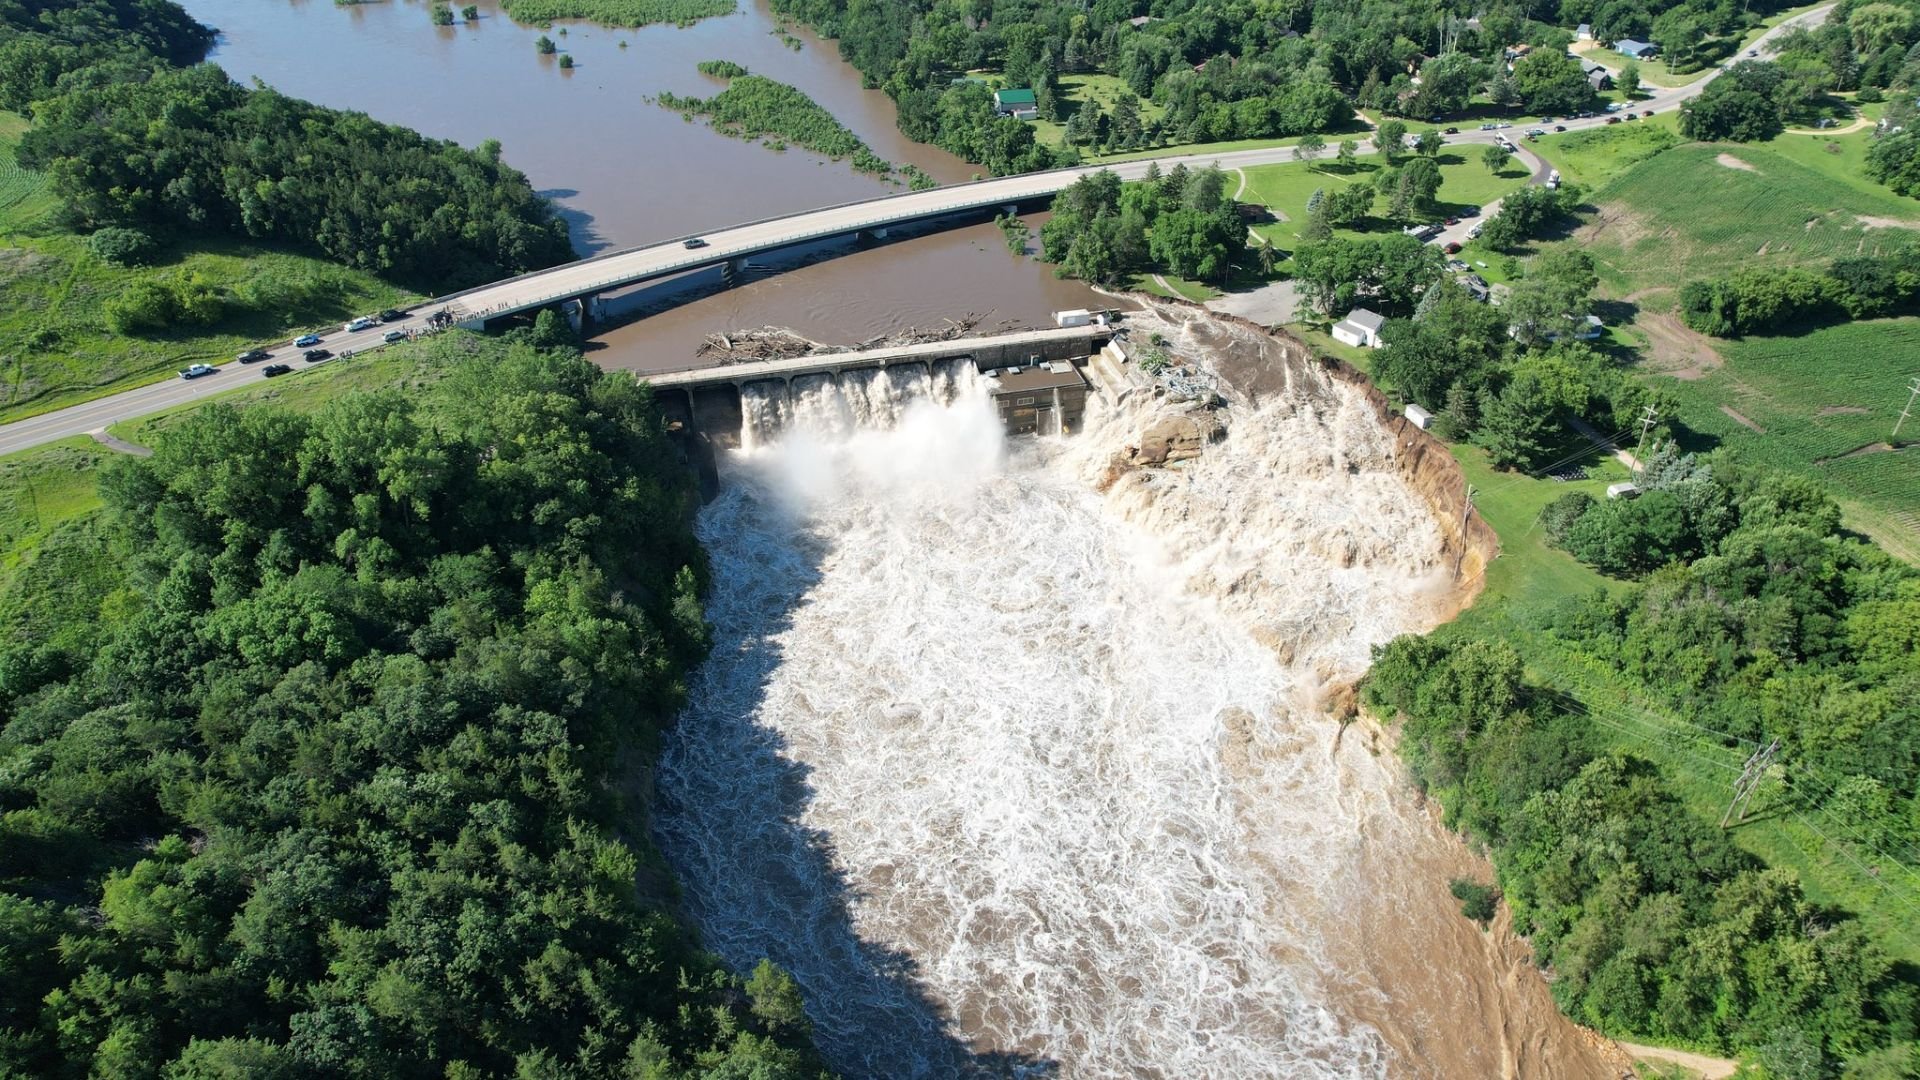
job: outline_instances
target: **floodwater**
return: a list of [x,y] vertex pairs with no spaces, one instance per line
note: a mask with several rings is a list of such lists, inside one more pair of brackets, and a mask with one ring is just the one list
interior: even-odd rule
[[[568,21],[547,29],[516,24],[486,0],[475,23],[435,28],[422,0],[339,6],[325,0],[185,0],[192,15],[223,32],[211,58],[239,81],[258,79],[290,95],[367,114],[470,146],[497,138],[508,160],[562,207],[581,255],[906,190],[801,149],[778,152],[688,122],[653,100],[661,91],[709,97],[724,84],[695,70],[700,60],[725,59],[804,90],[890,162],[915,164],[942,182],[966,181],[978,167],[900,135],[891,102],[839,59],[836,46],[795,25],[788,29],[803,47],[787,48],[763,0],[743,0],[738,12],[683,29],[661,25],[623,31]],[[593,358],[604,366],[653,370],[685,366],[707,332],[781,324],[815,339],[842,345],[972,312],[1024,324],[1043,324],[1051,310],[1102,305],[1095,293],[1007,250],[996,227],[983,223],[883,245],[776,275],[754,274],[741,288],[721,291],[715,271],[675,285],[694,301],[664,305],[660,286],[635,301],[660,313],[605,333]],[[543,32],[576,62],[570,71],[534,49]]]
[[1393,441],[1356,390],[1304,369],[1274,401],[1230,410],[1229,438],[1180,471],[1127,474],[1102,496],[1093,480],[1161,406],[1147,394],[1090,414],[1087,432],[1067,439],[1004,439],[992,405],[964,376],[895,370],[747,390],[745,449],[725,455],[722,491],[697,524],[716,571],[708,609],[716,640],[660,762],[657,832],[704,942],[741,970],[768,955],[795,973],[829,1064],[848,1077],[1288,1078],[1298,1080],[1600,1079],[1618,1075],[1564,1018],[1510,937],[1480,932],[1447,894],[1447,878],[1488,873],[1414,803],[1393,753],[1324,714],[1319,695],[1365,668],[1369,645],[1430,624],[1451,584],[1434,519],[1391,463]]

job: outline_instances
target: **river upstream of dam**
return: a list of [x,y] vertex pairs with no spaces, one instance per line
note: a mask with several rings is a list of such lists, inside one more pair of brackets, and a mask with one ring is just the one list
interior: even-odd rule
[[706,943],[742,970],[767,955],[796,974],[831,1065],[850,1076],[1058,1075],[1080,1077],[1610,1076],[1581,1032],[1558,1018],[1519,946],[1464,921],[1445,891],[1448,876],[1486,874],[1417,804],[1390,752],[1326,715],[1328,688],[1363,672],[1371,645],[1444,618],[1455,587],[1429,507],[1392,467],[1393,441],[1355,387],[1301,374],[1286,391],[1232,407],[1227,437],[1181,467],[1115,473],[1109,456],[1135,437],[1157,400],[1104,411],[1081,437],[1008,440],[978,384],[902,383],[896,396],[813,385],[784,410],[748,409],[764,428],[722,463],[724,486],[698,523],[713,561],[715,645],[661,763],[658,834]]

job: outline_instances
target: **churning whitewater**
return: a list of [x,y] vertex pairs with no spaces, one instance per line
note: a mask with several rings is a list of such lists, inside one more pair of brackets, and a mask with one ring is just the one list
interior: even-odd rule
[[1392,991],[1368,978],[1364,918],[1396,907],[1379,896],[1399,852],[1436,841],[1391,769],[1316,708],[1327,679],[1357,676],[1371,644],[1428,624],[1440,541],[1425,507],[1383,463],[1392,443],[1356,402],[1321,393],[1235,411],[1233,434],[1197,461],[1101,492],[1106,459],[1141,421],[1124,406],[1070,440],[1006,440],[978,379],[897,374],[848,389],[825,377],[776,396],[748,393],[749,448],[723,462],[724,488],[698,522],[712,559],[715,645],[662,759],[657,831],[707,945],[743,971],[765,955],[790,969],[805,989],[819,1044],[835,1068],[851,1076],[894,1077],[996,1073],[1090,1077],[1357,1077],[1429,1075],[1375,1019],[1392,1012]]

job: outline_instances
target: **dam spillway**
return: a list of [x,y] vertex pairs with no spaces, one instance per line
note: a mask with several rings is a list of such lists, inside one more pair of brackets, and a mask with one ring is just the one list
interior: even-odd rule
[[753,445],[809,410],[819,414],[809,418],[818,430],[842,435],[854,428],[891,425],[908,403],[922,398],[950,405],[961,382],[978,376],[1009,434],[1069,434],[1081,428],[1097,365],[1091,363],[1114,339],[1111,327],[1096,325],[1016,332],[879,349],[828,351],[780,359],[716,365],[639,376],[650,384],[665,417],[725,449]]

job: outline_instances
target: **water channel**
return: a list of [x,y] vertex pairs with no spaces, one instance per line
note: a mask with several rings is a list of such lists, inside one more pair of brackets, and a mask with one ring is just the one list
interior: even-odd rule
[[[436,28],[422,0],[339,6],[325,0],[185,0],[193,16],[223,32],[210,58],[239,81],[257,79],[290,95],[367,114],[470,146],[497,138],[507,159],[562,208],[582,255],[905,190],[804,150],[776,151],[714,132],[654,102],[660,92],[709,97],[724,86],[694,68],[700,60],[725,59],[804,90],[888,161],[915,164],[943,183],[969,179],[978,167],[899,134],[891,102],[839,59],[835,44],[790,25],[798,50],[786,46],[764,0],[744,0],[738,12],[682,29],[664,25],[622,31],[569,20],[548,30],[516,24],[486,0],[475,23]],[[676,285],[702,297],[602,334],[592,357],[605,367],[656,370],[685,366],[707,333],[766,325],[785,325],[815,340],[845,344],[971,312],[986,315],[985,324],[1041,325],[1052,310],[1104,303],[1086,287],[1054,278],[1049,268],[1008,252],[997,228],[985,223],[872,248],[720,290],[715,272]],[[544,32],[575,60],[569,71],[534,48]]]

